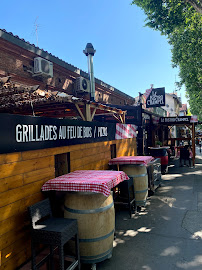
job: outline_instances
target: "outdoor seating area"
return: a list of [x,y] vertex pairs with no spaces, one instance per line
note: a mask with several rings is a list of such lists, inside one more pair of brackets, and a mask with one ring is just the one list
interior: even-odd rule
[[[155,212],[155,206],[158,210],[157,199],[160,191],[155,190],[156,195],[153,204],[151,196],[147,198],[149,204],[145,204],[143,208],[139,210],[136,207],[136,202],[128,201],[121,208],[119,203],[117,209],[115,197],[111,196],[113,191],[115,195],[115,188],[117,188],[120,202],[125,202],[125,196],[133,190],[134,186],[133,179],[138,176],[135,170],[136,174],[129,178],[128,174],[122,171],[110,171],[112,170],[101,171],[97,170],[93,171],[76,171],[70,174],[70,180],[68,180],[68,174],[57,178],[47,181],[42,188],[45,194],[50,189],[62,190],[62,183],[64,183],[65,189],[75,190],[76,186],[79,187],[78,183],[81,183],[82,189],[86,191],[79,190],[75,191],[67,191],[64,202],[65,206],[64,211],[66,216],[61,220],[71,220],[75,222],[77,218],[78,225],[87,222],[87,227],[80,229],[83,230],[82,241],[80,235],[79,238],[80,256],[81,262],[79,267],[79,260],[73,261],[73,257],[68,258],[68,242],[65,257],[65,261],[66,269],[75,269],[70,267],[70,263],[75,263],[76,269],[98,269],[109,269],[115,264],[117,269],[122,269],[114,261],[118,259],[121,263],[121,260],[117,258],[117,252],[113,251],[112,242],[118,243],[118,239],[122,239],[126,238],[119,233],[124,229],[130,228],[130,222],[136,229],[141,226],[141,218],[142,220],[142,228],[144,228],[144,216],[149,215],[150,211],[153,216]],[[103,219],[102,214],[107,215],[106,223],[109,227],[112,223],[112,234],[106,231],[104,236],[101,231],[102,236],[97,234],[96,241],[101,243],[97,245],[101,248],[99,249],[96,248],[96,242],[89,242],[90,238],[85,237],[83,233],[87,233],[86,229],[90,230],[91,237],[95,234],[98,229],[100,220]],[[117,160],[121,160],[123,162],[118,166],[126,166],[127,170],[132,170],[134,174],[133,167],[138,168],[144,167],[146,165],[142,159],[144,157],[140,157],[142,164],[129,164],[132,166],[127,168],[128,164],[123,164],[124,160],[124,156],[114,160],[117,164]],[[54,257],[54,264],[49,260],[43,269],[62,269],[64,268],[59,268],[60,261],[59,257]],[[41,217],[50,212],[50,205],[46,205],[49,200],[47,199],[33,206],[34,211],[39,208],[39,205],[44,203]],[[106,248],[111,245],[110,252],[104,257],[98,258],[102,254],[101,247]],[[90,181],[95,176],[101,193],[91,192],[92,188],[95,188],[95,177],[94,181]],[[177,167],[177,160],[175,159],[170,163],[176,166],[171,167],[171,173],[178,170]],[[125,162],[132,162],[132,160],[138,160],[138,156],[133,157],[125,157]],[[94,216],[91,229],[91,231],[87,220],[90,220],[89,216]],[[51,255],[51,252],[43,249],[41,254]],[[84,262],[85,258],[84,253],[87,250],[89,258]],[[92,252],[97,252],[97,253],[92,261],[88,260],[92,257]],[[103,181],[107,175],[111,175],[107,179],[113,179],[111,183],[107,180]],[[42,226],[48,224],[43,221],[36,225]],[[85,185],[87,178],[88,178],[90,185]],[[113,158],[108,163],[113,164]],[[27,270],[26,265],[21,270]],[[146,238],[147,233],[142,233]],[[92,197],[92,203],[88,202]],[[151,226],[151,220],[147,227]],[[134,245],[134,251],[138,248]],[[128,248],[127,245],[125,248],[127,253]],[[169,173],[168,176],[164,179],[169,179]],[[162,207],[162,202],[158,204]],[[158,213],[154,215],[158,218]],[[130,241],[134,242],[133,237]],[[101,197],[96,199],[97,195]],[[70,219],[76,216],[76,219]],[[154,162],[154,158],[150,162]],[[104,240],[106,244],[102,244]],[[85,248],[81,246],[85,244]],[[145,246],[148,250],[148,245]],[[146,161],[147,165],[150,163]],[[90,178],[86,176],[89,174]],[[122,185],[125,183],[129,185]],[[73,186],[69,183],[72,182]],[[72,254],[75,255],[76,251]]]
[[[69,267],[69,269],[84,267],[88,264],[92,269],[96,269],[96,265],[113,257],[114,241],[116,237],[116,216],[121,212],[127,213],[127,219],[134,219],[141,213],[143,214],[150,197],[155,194],[162,182],[162,175],[167,175],[172,157],[173,150],[168,160],[168,150],[172,148],[169,144],[156,147],[148,147],[151,153],[142,155],[137,153],[137,134],[135,125],[116,123],[81,122],[65,119],[53,119],[39,118],[35,126],[35,118],[31,116],[12,116],[5,114],[1,119],[8,122],[7,129],[15,130],[14,137],[4,145],[2,159],[4,192],[1,196],[2,212],[5,216],[5,222],[10,222],[10,218],[17,221],[11,226],[4,226],[2,230],[5,240],[2,245],[9,245],[4,247],[3,261],[5,265],[8,257],[13,265],[16,252],[7,252],[12,245],[12,251],[18,241],[21,248],[28,250],[19,263],[20,269],[24,270],[37,268],[48,269],[54,264],[63,269]],[[45,207],[45,211],[52,209],[53,215],[49,211],[50,219],[40,221],[38,215],[43,218],[43,210],[40,215],[39,204],[45,198],[49,198],[52,207]],[[32,230],[28,225],[27,208],[30,213],[31,208],[35,209],[34,216],[34,222],[39,221],[37,230],[33,222]],[[6,237],[11,234],[13,230],[20,230],[23,239],[18,240],[18,234],[13,234],[9,243]],[[34,134],[37,144],[28,144]],[[181,160],[187,158],[186,154],[181,149]],[[15,185],[10,183],[11,179],[19,181]],[[3,130],[2,137],[6,138],[7,130]],[[49,140],[45,140],[44,132],[49,136]],[[15,170],[8,170],[12,163]],[[22,223],[21,216],[25,219],[27,223]],[[41,255],[45,255],[46,264]],[[129,138],[125,138],[125,134],[129,134]],[[13,211],[7,211],[9,206]],[[17,206],[18,212],[14,215],[16,208]],[[32,267],[29,259],[32,258]],[[57,226],[58,220],[61,226]],[[23,247],[22,242],[27,244]],[[70,229],[72,225],[75,230]],[[42,260],[40,263],[39,256]]]
[[80,251],[80,258],[82,263],[92,264],[92,265],[111,257],[112,253],[115,227],[115,216],[112,189],[120,183],[130,178],[122,171],[94,170],[82,170],[80,171],[75,171],[68,174],[57,177],[48,181],[43,185],[42,190],[43,192],[50,191],[61,191],[66,192],[64,200],[64,217],[70,219],[77,220],[78,224],[79,245]]
[[[96,269],[96,264],[112,257],[113,243],[115,236],[116,225],[115,220],[116,213],[123,210],[129,211],[129,218],[132,218],[132,214],[136,215],[147,202],[148,192],[152,185],[152,195],[160,184],[159,177],[161,173],[159,171],[160,160],[150,156],[124,156],[109,160],[109,165],[113,166],[117,166],[117,170],[98,170],[85,170],[75,171],[55,178],[47,181],[42,187],[42,191],[47,199],[28,207],[32,224],[32,269],[36,269],[47,261],[47,268],[42,269],[54,269],[54,263],[58,265],[59,269],[64,269],[65,258],[68,259],[68,250],[75,258],[67,269],[79,268],[83,265],[89,265],[92,269]],[[52,216],[51,206],[48,198],[50,191],[58,192],[62,191],[64,195],[63,204],[64,214],[64,218],[56,218]],[[46,251],[46,258],[36,264],[35,244],[39,243],[50,246],[50,252]],[[59,254],[58,262],[54,262],[54,250]],[[73,237],[75,244],[67,242]],[[56,205],[56,201],[51,200],[51,204]],[[154,184],[155,180],[159,180],[159,184]],[[43,254],[44,250],[42,247],[41,251]],[[23,270],[26,270],[26,266],[24,266]]]
[[[53,250],[58,244],[59,254],[59,260],[55,263],[60,265],[60,269],[64,269],[64,258],[68,259],[68,250],[76,258],[67,269],[74,269],[74,267],[88,266],[95,270],[97,264],[113,257],[113,242],[116,236],[116,215],[121,211],[128,211],[128,217],[131,218],[135,216],[146,207],[148,198],[155,193],[158,187],[161,186],[161,176],[162,172],[161,167],[161,159],[150,156],[123,156],[109,160],[109,170],[85,170],[75,171],[55,178],[47,181],[42,187],[42,191],[47,198],[50,194],[50,191],[58,192],[62,191],[64,195],[63,202],[64,218],[55,219],[51,217],[52,215],[48,199],[33,206],[29,207],[30,213],[37,213],[42,219],[45,214],[50,214],[51,219],[47,222],[38,222],[38,226],[43,229],[33,229],[32,238],[32,269],[35,269],[35,258],[34,243],[38,242],[51,245],[50,250],[46,255],[48,262],[47,267],[53,264]],[[67,242],[73,235],[76,242],[68,248],[68,243],[66,244],[67,248],[63,250],[63,246],[57,237],[51,237],[52,241],[49,240],[50,234],[48,233],[48,238],[41,238],[41,235],[45,235],[49,230],[47,226],[55,224],[53,229],[57,236],[57,228],[65,224],[68,232],[64,242]],[[187,160],[187,150],[189,154],[188,147],[179,147],[180,155],[180,160]],[[37,212],[40,204],[43,205],[42,212]],[[33,227],[38,220],[35,214]],[[74,231],[70,228],[75,222]],[[51,200],[53,205],[58,202]],[[34,235],[35,230],[37,236],[39,233],[39,238]],[[58,227],[55,222],[59,222],[60,226]],[[63,251],[67,252],[64,257]],[[67,219],[67,223],[63,222]],[[26,270],[26,268],[21,269]]]

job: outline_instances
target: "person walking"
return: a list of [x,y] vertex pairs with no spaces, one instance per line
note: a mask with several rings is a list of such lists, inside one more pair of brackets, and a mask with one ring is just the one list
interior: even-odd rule
[[191,167],[193,155],[193,153],[190,146],[189,145],[187,149],[188,153],[189,167]]

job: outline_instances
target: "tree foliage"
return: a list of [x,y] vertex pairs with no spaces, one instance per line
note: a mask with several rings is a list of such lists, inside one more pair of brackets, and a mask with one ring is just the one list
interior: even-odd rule
[[194,2],[200,7],[202,1],[194,0],[196,1],[176,0],[134,0],[132,3],[142,8],[147,16],[146,25],[156,30],[160,31],[162,35],[166,35],[171,46],[172,50],[172,58],[173,66],[175,67],[179,66],[180,70],[180,75],[181,80],[180,85],[184,84],[186,88],[186,92],[188,97],[191,113],[198,115],[199,119],[202,120],[202,16],[200,12],[198,12],[192,2]]
[[186,0],[186,2],[187,2],[193,6],[197,12],[202,13],[202,0]]

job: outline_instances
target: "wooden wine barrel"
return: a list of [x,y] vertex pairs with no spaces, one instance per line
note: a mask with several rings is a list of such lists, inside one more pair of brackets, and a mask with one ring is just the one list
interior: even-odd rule
[[95,263],[100,262],[106,259],[111,257],[112,253],[114,236],[115,223],[115,219],[114,204],[112,195],[105,197],[102,193],[79,192],[67,192],[65,199],[64,210],[64,218],[70,218],[77,219],[78,223],[79,241],[80,256],[81,262],[86,263]]
[[133,177],[134,186],[135,196],[136,206],[145,206],[148,194],[148,176],[146,166],[142,165],[138,165],[126,164],[124,165],[120,165],[120,170],[125,172],[129,177]]

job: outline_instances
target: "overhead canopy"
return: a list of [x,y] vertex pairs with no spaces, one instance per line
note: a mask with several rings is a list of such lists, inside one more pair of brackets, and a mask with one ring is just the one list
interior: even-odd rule
[[78,119],[82,119],[85,121],[92,121],[95,115],[99,115],[112,114],[120,123],[125,123],[125,117],[126,111],[113,107],[108,106],[100,103],[87,100],[70,95],[62,91],[57,91],[45,90],[39,89],[39,85],[30,86],[18,84],[10,82],[10,77],[0,78],[0,113],[7,113],[27,115],[33,115],[47,117],[63,118]]
[[177,116],[175,117],[161,117],[159,121],[160,124],[167,125],[189,125],[193,123],[197,123],[198,122],[197,117],[198,116]]

